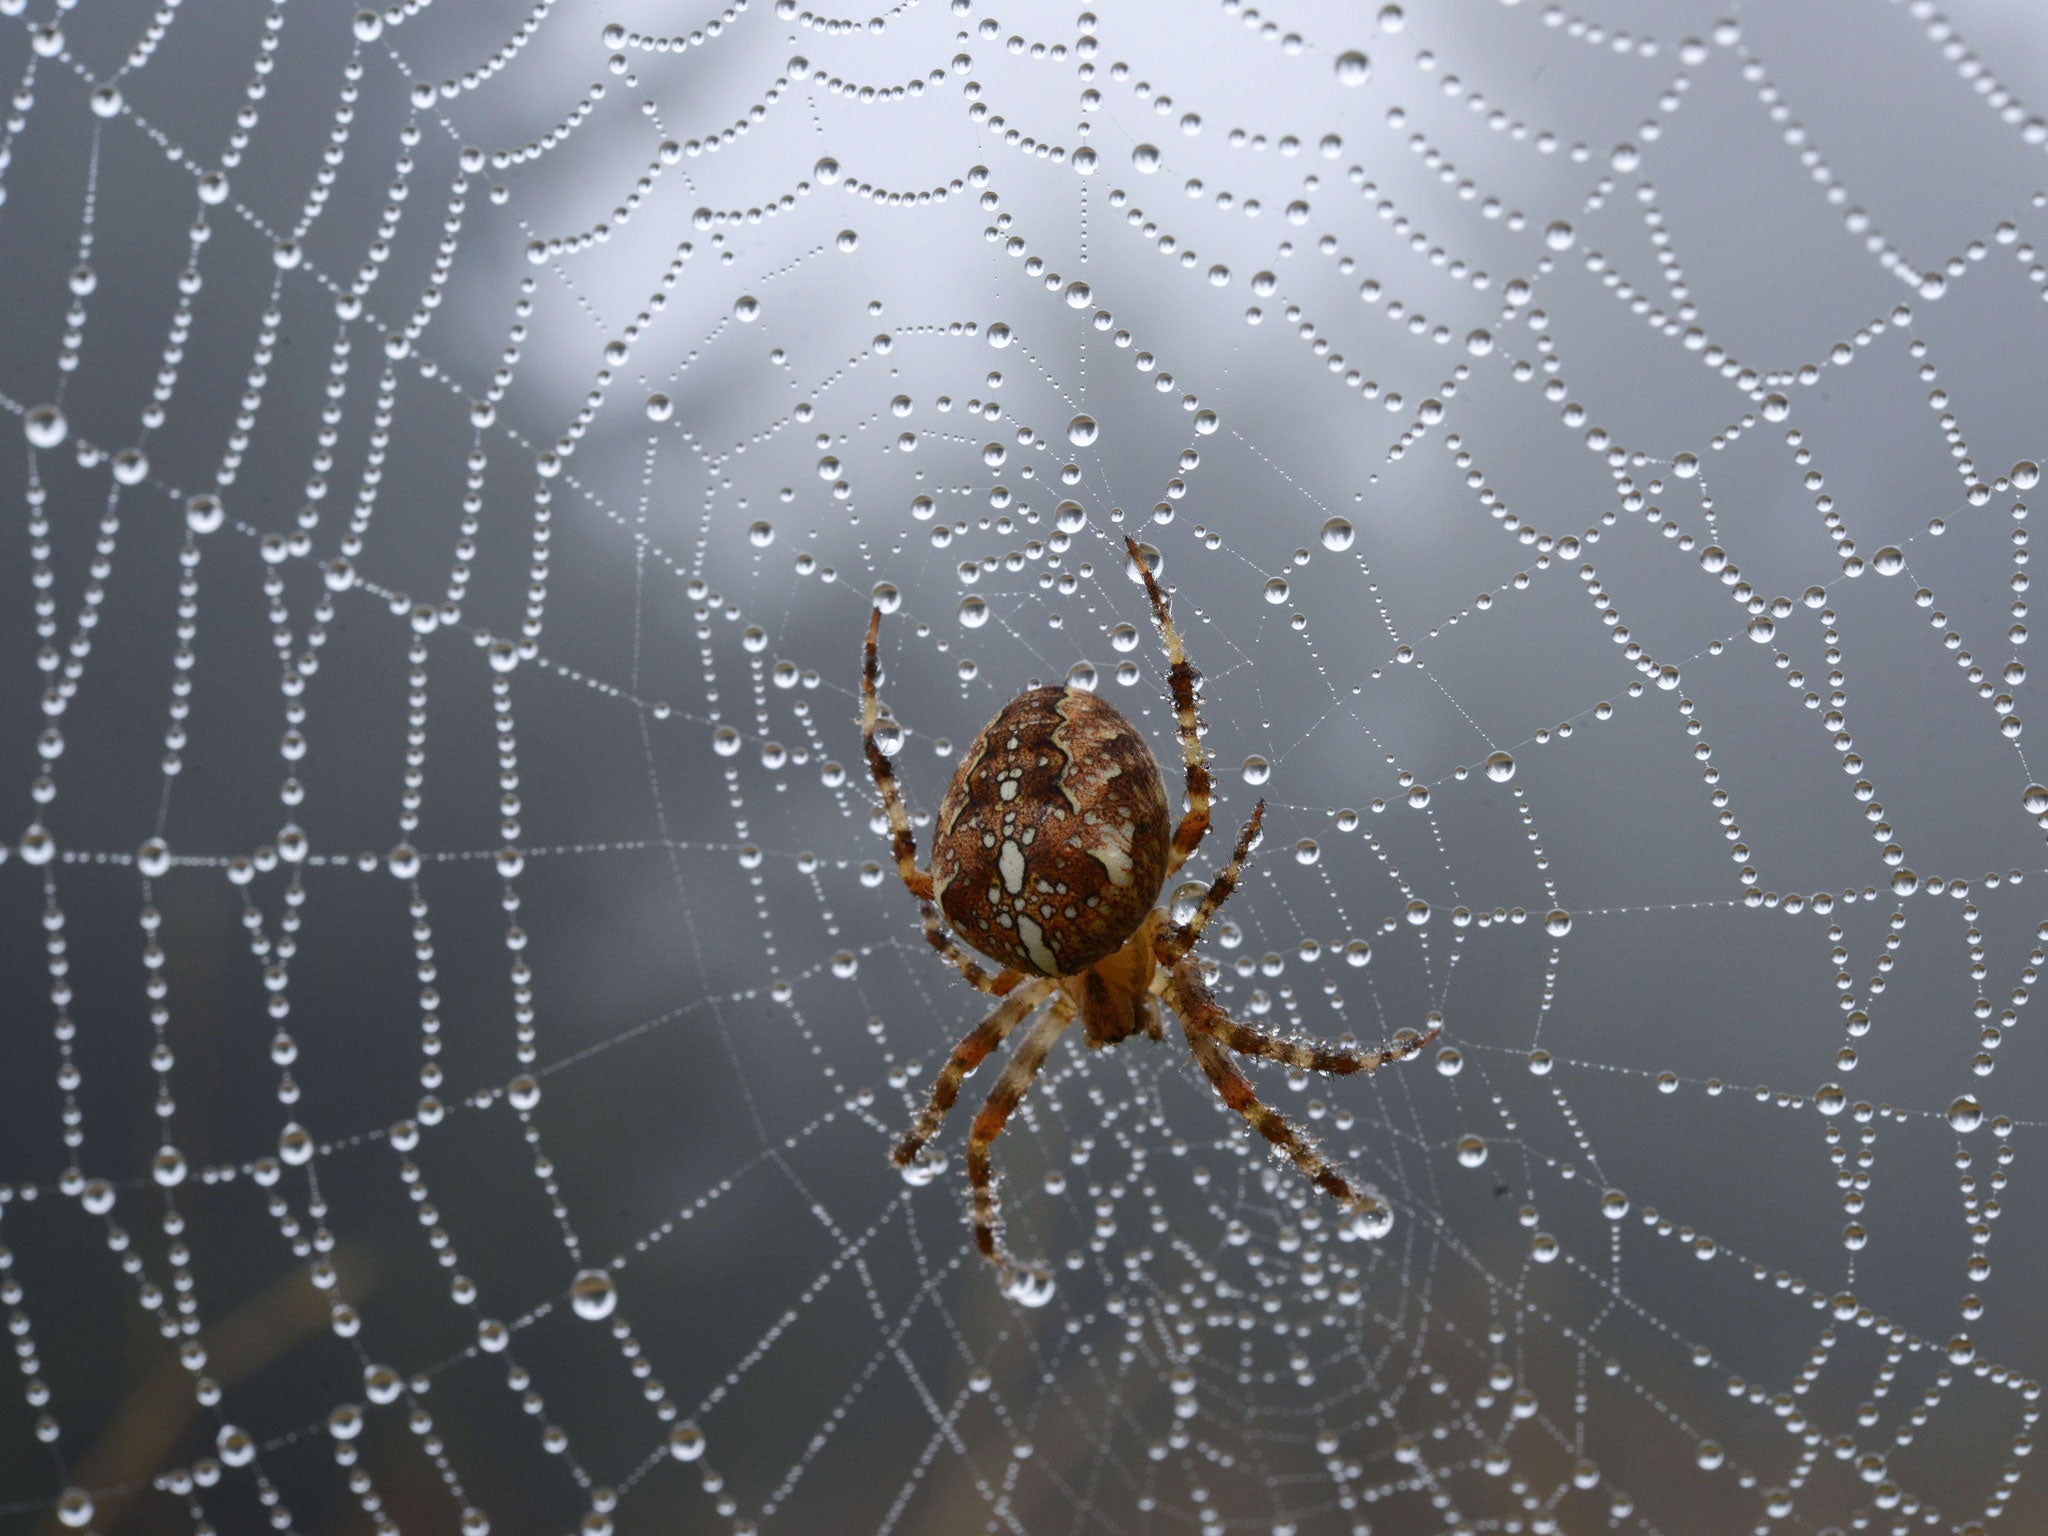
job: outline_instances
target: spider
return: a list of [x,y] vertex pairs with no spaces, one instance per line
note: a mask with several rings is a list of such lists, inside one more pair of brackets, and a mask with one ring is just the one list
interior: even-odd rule
[[[1137,1035],[1163,1039],[1158,1000],[1172,1010],[1201,1069],[1223,1101],[1290,1158],[1308,1180],[1357,1214],[1381,1209],[1281,1114],[1261,1102],[1231,1053],[1338,1076],[1414,1056],[1439,1035],[1440,1021],[1370,1050],[1283,1039],[1234,1021],[1213,998],[1192,952],[1207,923],[1233,891],[1259,834],[1266,802],[1257,802],[1227,863],[1182,922],[1157,903],[1161,888],[1199,846],[1210,823],[1211,781],[1200,737],[1195,668],[1187,661],[1164,594],[1134,539],[1125,538],[1130,557],[1144,584],[1170,666],[1169,683],[1185,770],[1186,811],[1171,832],[1160,765],[1135,726],[1095,693],[1059,685],[1034,688],[1009,702],[969,746],[940,805],[929,871],[918,869],[916,840],[890,758],[877,743],[880,608],[871,612],[864,649],[862,731],[864,752],[887,814],[900,879],[921,908],[925,938],[977,989],[1002,1000],[986,1019],[958,1042],[933,1083],[927,1105],[891,1155],[901,1169],[917,1164],[969,1075],[1044,1003],[1050,1011],[1027,1032],[971,1125],[967,1156],[975,1243],[1011,1288],[1022,1290],[1027,1275],[1002,1248],[990,1149],[1062,1034],[1078,1017],[1087,1047],[1104,1049]],[[993,975],[962,951],[963,942],[1001,967]]]

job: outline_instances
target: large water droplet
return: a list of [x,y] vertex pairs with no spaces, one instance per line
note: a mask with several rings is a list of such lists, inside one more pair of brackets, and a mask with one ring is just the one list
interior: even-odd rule
[[1023,1307],[1034,1309],[1045,1307],[1052,1299],[1055,1288],[1050,1272],[1037,1268],[1013,1270],[1005,1279],[1002,1286],[1003,1294]]
[[24,416],[24,431],[30,445],[39,449],[51,449],[62,443],[68,432],[68,422],[62,410],[52,404],[31,408]]
[[577,1316],[587,1321],[598,1321],[610,1316],[615,1309],[617,1297],[610,1273],[599,1269],[586,1269],[578,1272],[572,1281],[571,1296],[572,1308]]

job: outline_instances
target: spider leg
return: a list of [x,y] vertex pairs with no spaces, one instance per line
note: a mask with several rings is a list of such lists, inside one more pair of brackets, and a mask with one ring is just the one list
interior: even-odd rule
[[897,1167],[909,1166],[936,1132],[955,1101],[961,1084],[1012,1031],[1039,1006],[1056,982],[1047,977],[1010,994],[982,1023],[958,1042],[933,1083],[928,1103],[909,1132],[905,1134],[890,1156]]
[[918,869],[915,837],[890,758],[881,751],[874,734],[880,717],[877,688],[879,669],[878,644],[881,609],[873,608],[865,640],[862,686],[862,735],[864,755],[881,796],[891,827],[894,856],[901,881],[920,905],[924,934],[929,944],[958,969],[964,978],[979,990],[999,997],[1009,994],[1022,979],[1021,974],[1006,968],[993,975],[975,963],[946,930],[935,902],[931,876]]
[[1037,1074],[1059,1036],[1073,1020],[1073,1008],[1062,993],[1047,1016],[1033,1026],[1011,1058],[972,1125],[968,1145],[967,1166],[972,1192],[972,1222],[976,1242],[983,1256],[1009,1276],[1016,1265],[1003,1251],[998,1237],[998,1198],[992,1176],[990,1148]]
[[1211,1032],[1236,1054],[1276,1061],[1301,1070],[1343,1076],[1360,1071],[1370,1074],[1387,1063],[1412,1058],[1440,1036],[1441,1021],[1433,1021],[1425,1033],[1404,1042],[1397,1039],[1367,1050],[1351,1049],[1319,1041],[1299,1042],[1286,1040],[1233,1020],[1212,1002],[1210,1006],[1216,1010],[1216,1021]]
[[1193,1054],[1223,1102],[1246,1119],[1262,1135],[1285,1153],[1311,1182],[1347,1206],[1358,1207],[1372,1198],[1353,1185],[1316,1147],[1281,1114],[1259,1100],[1252,1084],[1231,1060],[1225,1048],[1228,1017],[1206,989],[1192,960],[1182,959],[1168,974],[1165,996],[1179,1018]]
[[1173,624],[1166,595],[1141,556],[1136,540],[1126,535],[1128,552],[1144,583],[1169,661],[1169,680],[1186,772],[1186,810],[1174,833],[1167,866],[1168,878],[1179,869],[1200,843],[1210,824],[1211,780],[1199,734],[1200,726],[1195,687],[1200,674],[1187,660],[1179,634]]
[[1195,913],[1187,923],[1175,926],[1160,943],[1157,950],[1159,963],[1170,967],[1191,950],[1210,919],[1234,890],[1261,826],[1265,803],[1262,798],[1256,804],[1251,816],[1241,831],[1230,861],[1210,885]]

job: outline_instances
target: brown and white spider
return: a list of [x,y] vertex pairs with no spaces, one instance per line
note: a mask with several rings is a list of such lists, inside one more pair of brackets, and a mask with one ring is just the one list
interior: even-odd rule
[[[1146,589],[1170,665],[1169,682],[1185,767],[1186,811],[1171,834],[1160,766],[1135,726],[1094,693],[1058,684],[1029,690],[1007,704],[968,748],[937,813],[930,872],[918,870],[916,841],[890,759],[877,744],[880,608],[872,611],[864,646],[862,745],[889,819],[900,878],[921,907],[925,937],[974,987],[1004,1001],[958,1043],[933,1083],[928,1105],[891,1154],[899,1168],[916,1163],[969,1075],[1009,1034],[1049,1000],[1050,1012],[1027,1032],[971,1126],[967,1154],[975,1243],[1020,1295],[1031,1286],[1001,1246],[989,1150],[1063,1031],[1079,1017],[1090,1048],[1108,1047],[1138,1034],[1162,1038],[1157,1002],[1162,997],[1180,1023],[1194,1057],[1225,1104],[1288,1155],[1308,1179],[1356,1213],[1383,1208],[1328,1161],[1286,1118],[1260,1101],[1229,1053],[1275,1060],[1300,1070],[1342,1075],[1413,1056],[1438,1036],[1440,1022],[1370,1050],[1282,1039],[1233,1021],[1212,996],[1191,953],[1207,923],[1232,892],[1261,825],[1265,801],[1256,804],[1228,862],[1183,923],[1156,902],[1163,885],[1198,847],[1210,823],[1211,783],[1200,738],[1195,668],[1187,661],[1164,594],[1133,539],[1125,541]],[[963,952],[954,936],[1003,967],[992,976]]]

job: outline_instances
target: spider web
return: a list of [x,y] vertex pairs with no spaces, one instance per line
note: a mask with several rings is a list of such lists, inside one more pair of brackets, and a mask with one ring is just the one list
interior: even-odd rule
[[[2029,508],[2042,447],[2043,36],[2023,7],[1789,6],[901,5],[871,18],[775,5],[237,6],[0,0],[1,485],[11,513],[3,782],[26,788],[0,869],[9,1046],[0,1092],[0,1295],[20,1373],[0,1399],[0,1528],[1258,1533],[2028,1529],[2048,1518],[2029,1460],[2042,1374],[2039,1058],[2027,1005],[2048,941],[2025,713]],[[1022,1305],[971,1251],[959,1148],[986,1066],[940,1139],[938,1176],[906,1183],[885,1156],[983,1003],[923,944],[859,756],[859,638],[878,602],[895,761],[923,835],[965,742],[1024,686],[1062,679],[1112,698],[1174,769],[1172,710],[1125,532],[1156,548],[1202,689],[1218,821],[1186,873],[1207,880],[1260,795],[1265,840],[1200,950],[1224,1006],[1265,1030],[1376,1041],[1442,1014],[1439,1045],[1361,1082],[1249,1065],[1261,1091],[1378,1191],[1393,1224],[1363,1237],[1214,1099],[1180,1042],[1060,1047],[997,1147],[1010,1244],[1053,1276]]]

